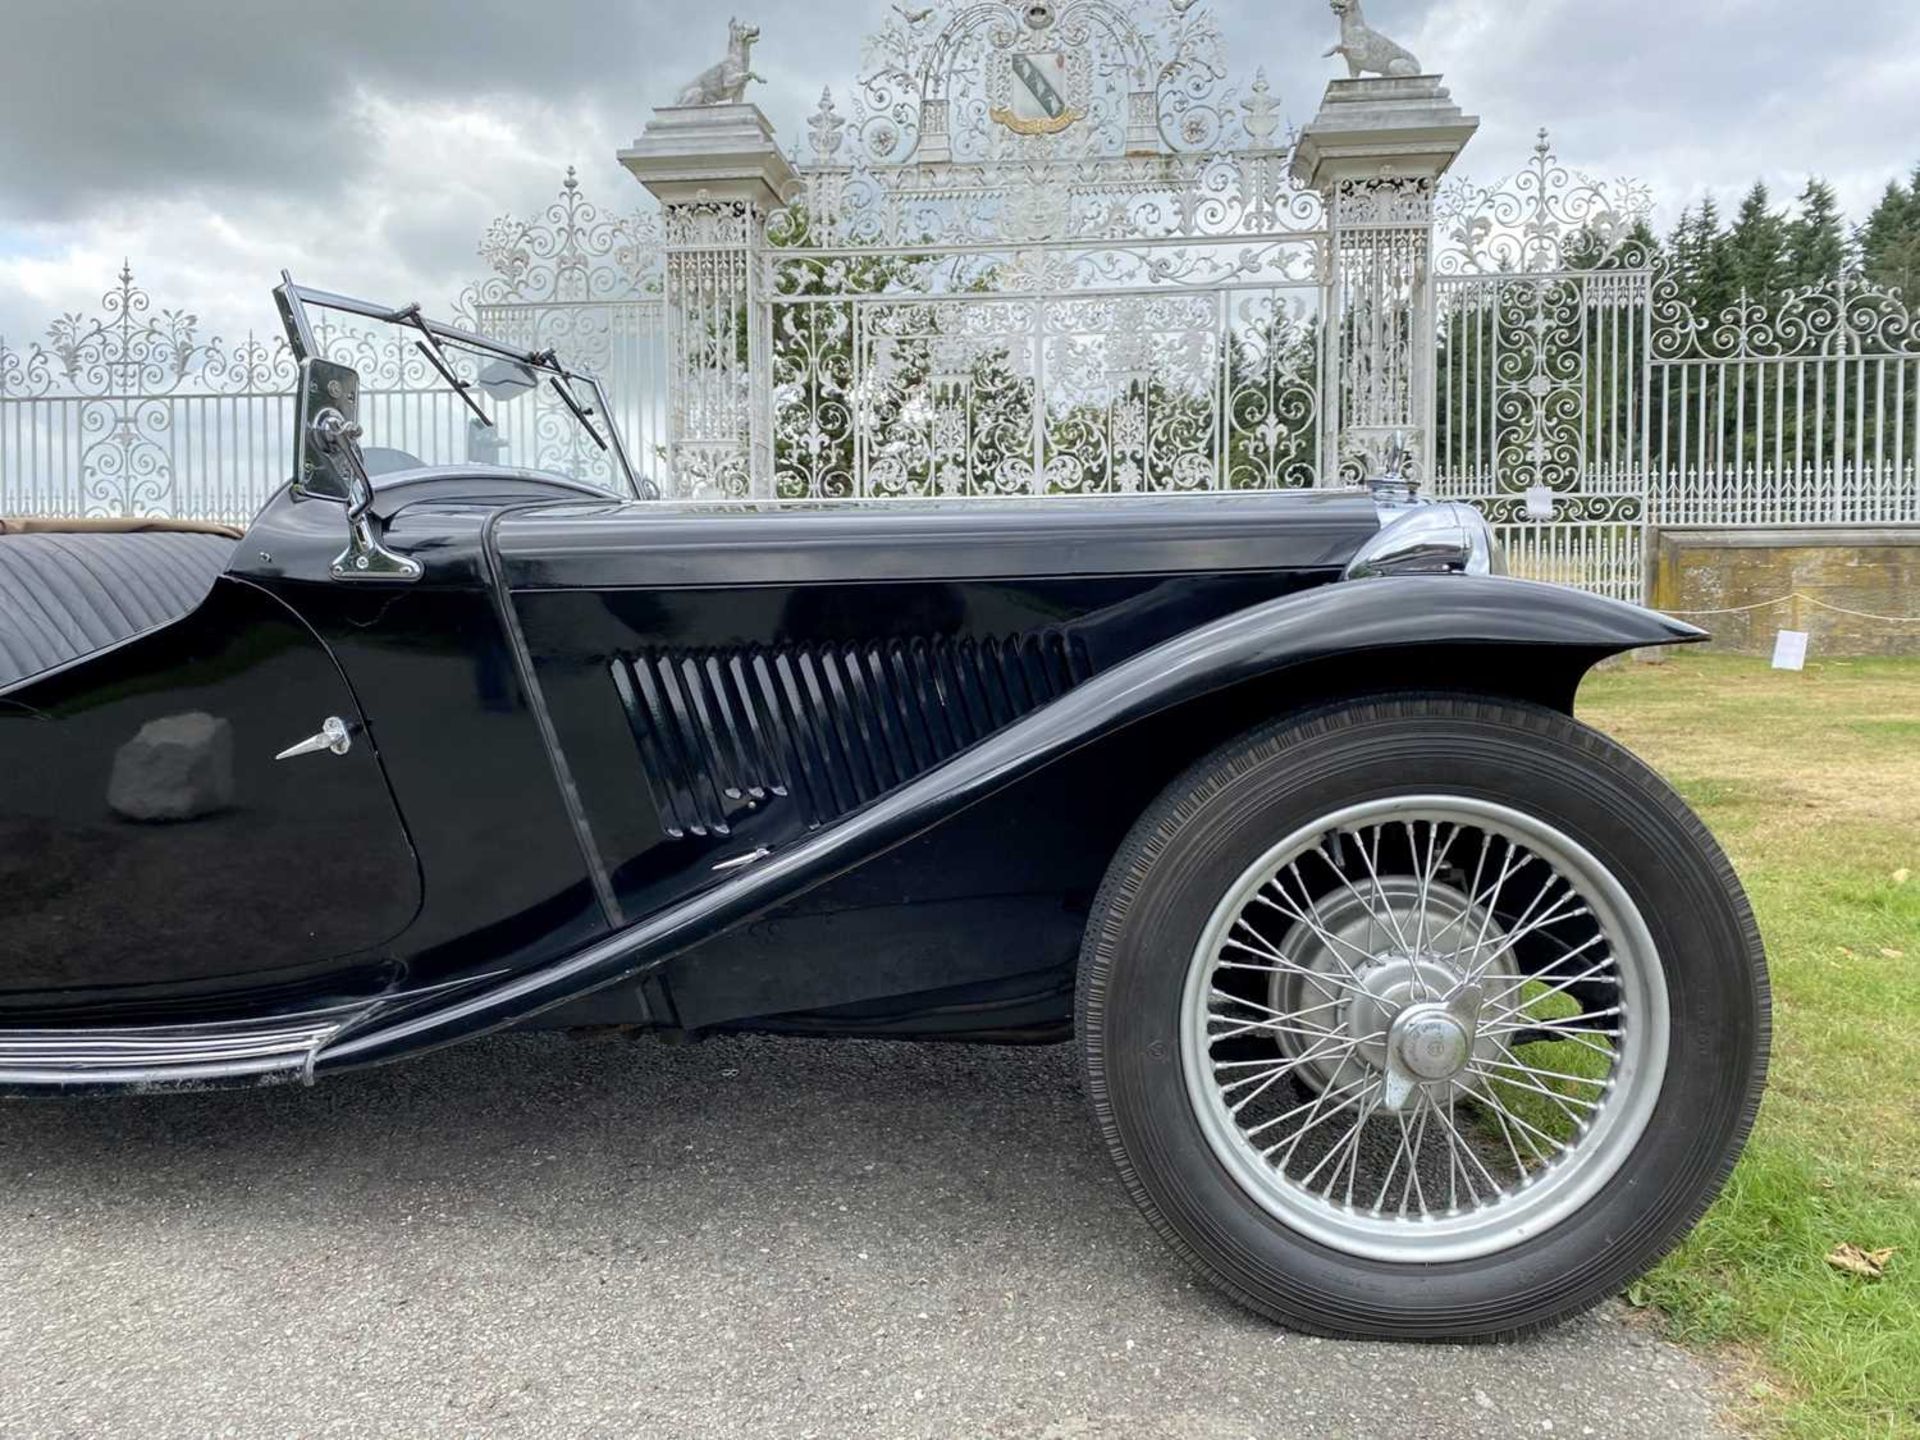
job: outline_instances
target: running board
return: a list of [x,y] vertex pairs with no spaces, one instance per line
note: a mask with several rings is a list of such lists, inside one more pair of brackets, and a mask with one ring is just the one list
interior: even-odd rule
[[78,1029],[0,1029],[0,1088],[63,1089],[96,1086],[152,1088],[252,1079],[257,1083],[308,1078],[318,1050],[374,1006],[363,1003],[269,1019],[183,1025]]
[[316,1058],[329,1043],[373,1016],[500,979],[499,971],[288,1015],[189,1024],[82,1028],[0,1028],[0,1096],[95,1089],[144,1090],[240,1084],[312,1083]]

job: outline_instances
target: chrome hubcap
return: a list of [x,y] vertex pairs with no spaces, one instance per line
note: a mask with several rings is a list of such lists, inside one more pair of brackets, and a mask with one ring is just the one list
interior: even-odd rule
[[1442,1081],[1451,1079],[1464,1069],[1472,1053],[1473,1036],[1471,1029],[1443,1005],[1426,1004],[1407,1008],[1395,1020],[1389,1036],[1388,1047],[1394,1065],[1422,1081]]
[[1487,1254],[1520,1243],[1586,1205],[1622,1166],[1645,1127],[1666,1070],[1667,998],[1659,954],[1622,884],[1590,853],[1548,823],[1508,807],[1462,797],[1415,796],[1353,806],[1290,835],[1245,871],[1218,905],[1190,965],[1182,1016],[1182,1065],[1190,1099],[1209,1143],[1235,1180],[1281,1221],[1334,1248],[1383,1259],[1428,1262]]
[[[1455,888],[1436,880],[1423,889],[1412,877],[1381,877],[1381,882],[1320,900],[1311,914],[1289,926],[1280,947],[1296,964],[1275,971],[1266,1002],[1276,1012],[1303,1015],[1306,1024],[1276,1031],[1281,1049],[1293,1060],[1307,1055],[1305,1068],[1320,1087],[1357,1076],[1360,1065],[1382,1072],[1388,1068],[1390,1032],[1398,1016],[1410,1006],[1452,994],[1462,987],[1474,935],[1493,929],[1493,919]],[[1337,1013],[1341,1031],[1355,1042],[1352,1052],[1336,1056],[1312,1033],[1315,1021]],[[1487,967],[1491,976],[1508,981],[1515,975],[1510,957],[1498,956]],[[1395,947],[1395,938],[1416,936],[1423,941],[1416,955],[1410,946]]]

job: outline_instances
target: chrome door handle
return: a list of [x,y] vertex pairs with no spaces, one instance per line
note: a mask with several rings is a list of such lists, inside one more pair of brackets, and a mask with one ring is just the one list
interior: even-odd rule
[[317,734],[299,742],[276,755],[275,760],[280,761],[325,751],[340,756],[348,754],[352,746],[350,726],[339,717],[328,717]]

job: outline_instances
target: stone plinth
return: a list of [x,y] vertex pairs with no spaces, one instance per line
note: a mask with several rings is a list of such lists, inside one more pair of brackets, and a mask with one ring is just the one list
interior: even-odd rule
[[796,183],[796,171],[778,146],[771,124],[755,104],[735,104],[657,108],[639,139],[618,154],[622,164],[666,206],[703,200],[746,202],[762,215],[784,204]]
[[[1715,648],[1750,654],[1770,654],[1780,629],[1806,631],[1812,638],[1810,657],[1920,655],[1920,624],[1863,618],[1869,616],[1901,618],[1920,615],[1920,530],[1911,527],[1672,530],[1658,534],[1653,544],[1654,607],[1681,613],[1712,633]],[[1768,604],[1787,596],[1809,597]]]
[[1294,177],[1306,185],[1325,192],[1341,182],[1387,175],[1435,179],[1449,169],[1480,125],[1478,117],[1464,114],[1436,74],[1406,78],[1366,78],[1330,82],[1319,111],[1301,133],[1293,166]]

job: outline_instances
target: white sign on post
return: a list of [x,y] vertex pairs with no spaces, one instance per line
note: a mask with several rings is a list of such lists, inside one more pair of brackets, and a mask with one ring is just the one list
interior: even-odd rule
[[1809,641],[1809,633],[1800,631],[1782,630],[1778,632],[1773,660],[1773,668],[1778,670],[1803,671],[1806,663]]

